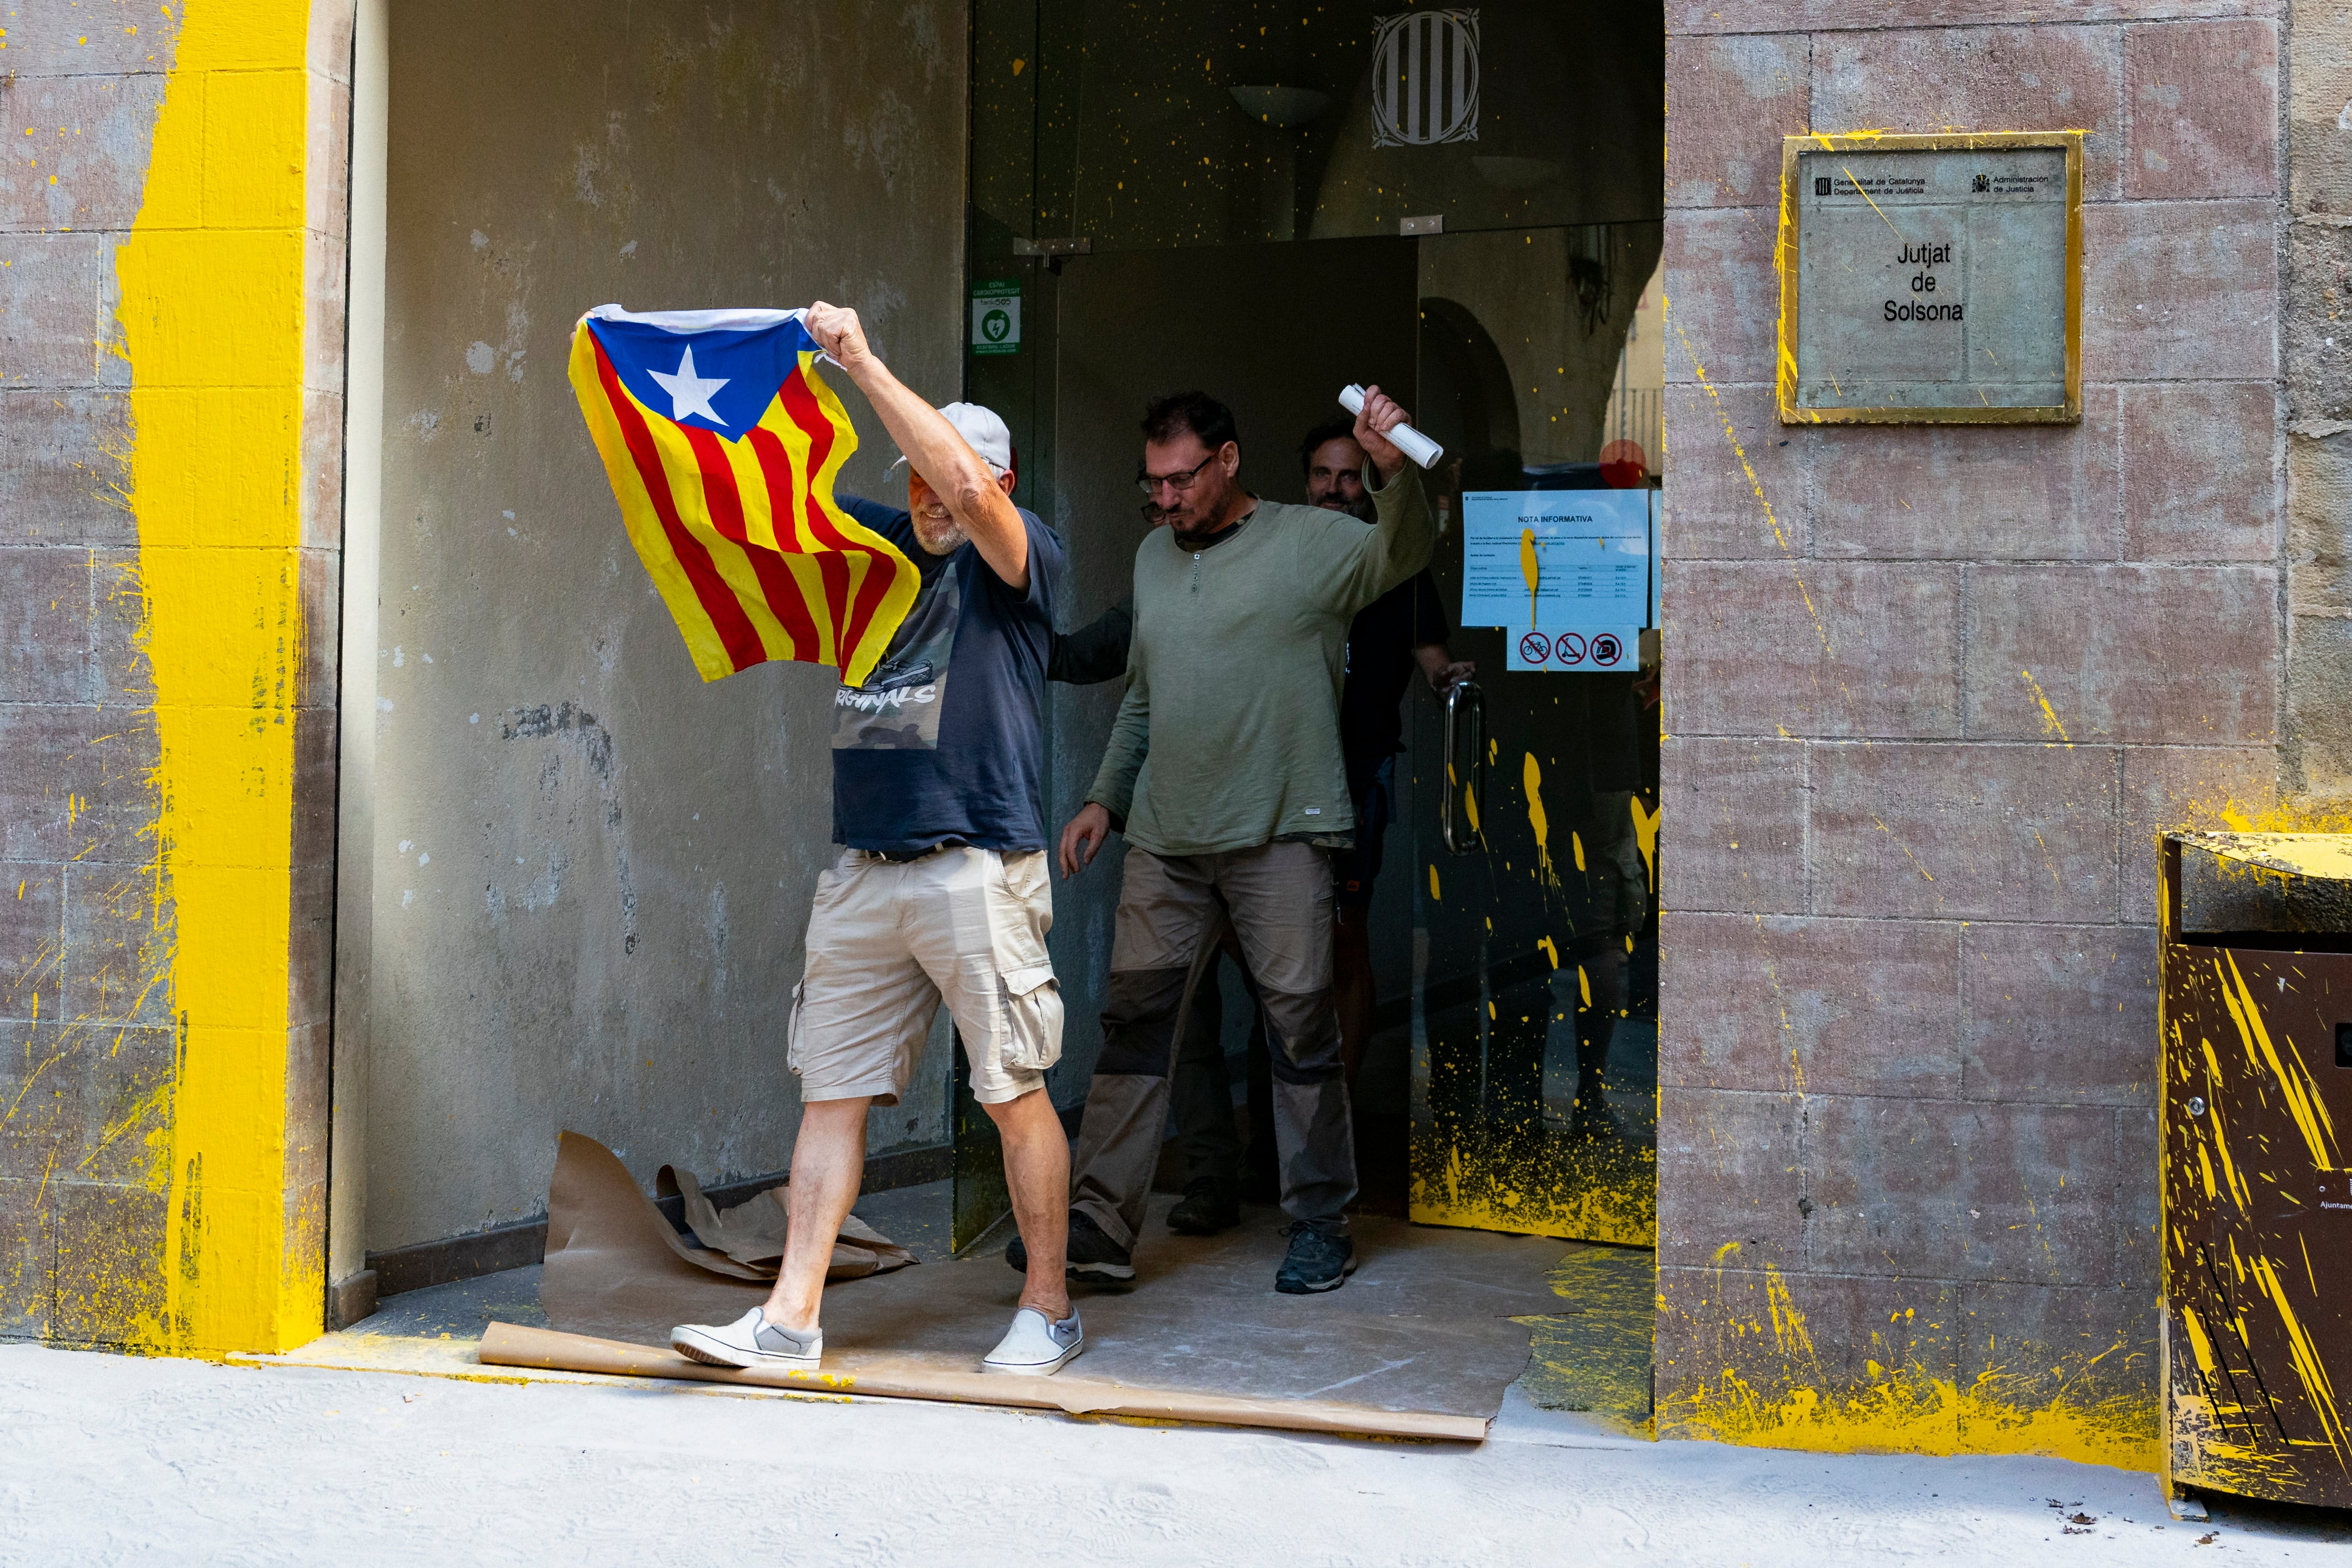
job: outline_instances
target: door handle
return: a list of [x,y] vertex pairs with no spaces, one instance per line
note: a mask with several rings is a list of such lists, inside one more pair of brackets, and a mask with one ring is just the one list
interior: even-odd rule
[[[1471,854],[1477,847],[1476,802],[1484,789],[1486,767],[1483,694],[1476,683],[1464,679],[1450,687],[1444,699],[1444,745],[1445,775],[1440,815],[1441,836],[1447,851],[1457,856]],[[1457,773],[1460,731],[1466,718],[1472,753],[1468,767]],[[1466,791],[1468,800],[1469,832],[1466,837],[1457,830],[1456,796]]]

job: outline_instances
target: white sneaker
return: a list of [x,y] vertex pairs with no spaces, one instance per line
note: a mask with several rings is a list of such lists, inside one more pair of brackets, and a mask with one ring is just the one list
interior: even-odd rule
[[790,1370],[817,1372],[822,1355],[822,1329],[799,1331],[766,1322],[761,1308],[752,1308],[739,1320],[722,1326],[682,1325],[672,1330],[671,1347],[688,1358],[709,1364],[742,1368],[773,1366]]
[[1057,1371],[1086,1348],[1080,1321],[1076,1311],[1060,1322],[1052,1321],[1038,1309],[1024,1308],[1017,1311],[1008,1333],[982,1363],[982,1373],[1046,1375]]

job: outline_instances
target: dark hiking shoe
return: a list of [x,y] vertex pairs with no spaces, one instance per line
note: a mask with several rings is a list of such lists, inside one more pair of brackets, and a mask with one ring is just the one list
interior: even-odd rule
[[1237,1224],[1241,1215],[1238,1197],[1213,1178],[1204,1176],[1188,1183],[1184,1197],[1168,1212],[1167,1222],[1171,1230],[1183,1235],[1210,1236]]
[[1351,1237],[1333,1233],[1312,1222],[1301,1221],[1286,1226],[1284,1234],[1290,1238],[1289,1249],[1276,1278],[1276,1289],[1282,1294],[1303,1294],[1328,1291],[1339,1288],[1356,1267]]
[[[1129,1250],[1113,1242],[1085,1213],[1074,1210],[1069,1214],[1066,1274],[1067,1279],[1096,1284],[1132,1282],[1135,1275]],[[1029,1266],[1024,1244],[1017,1236],[1005,1251],[1006,1261],[1016,1270],[1025,1274]]]
[[1129,1283],[1136,1278],[1129,1249],[1115,1242],[1083,1211],[1072,1211],[1069,1216],[1066,1277],[1090,1283]]

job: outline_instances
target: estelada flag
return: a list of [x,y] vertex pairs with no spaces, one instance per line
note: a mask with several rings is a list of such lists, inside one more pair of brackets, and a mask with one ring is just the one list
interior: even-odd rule
[[707,682],[773,658],[837,666],[848,685],[863,684],[914,601],[919,586],[918,570],[892,542],[845,514],[834,499],[835,476],[858,442],[845,410],[813,368],[819,348],[798,310],[740,310],[636,313],[606,304],[586,313],[576,327],[569,374],[635,545]]

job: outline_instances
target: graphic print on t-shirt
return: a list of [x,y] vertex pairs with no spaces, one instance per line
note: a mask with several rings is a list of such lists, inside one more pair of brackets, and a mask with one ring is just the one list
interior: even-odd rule
[[864,687],[839,687],[835,696],[835,750],[937,750],[949,668],[961,615],[961,573],[951,561],[930,574],[914,605]]

